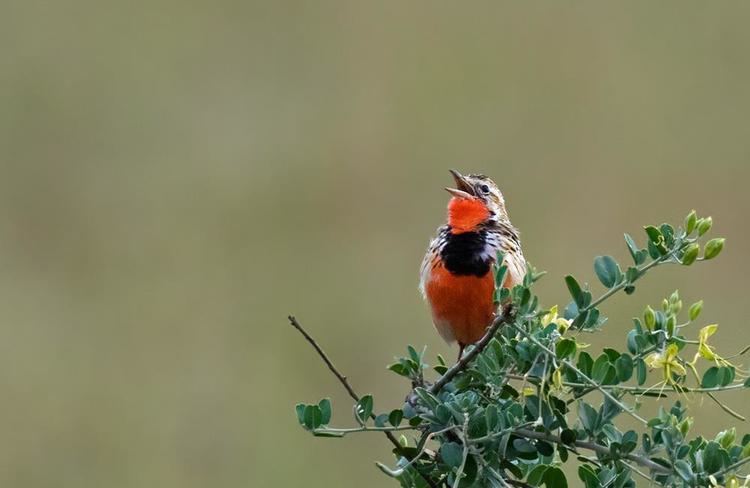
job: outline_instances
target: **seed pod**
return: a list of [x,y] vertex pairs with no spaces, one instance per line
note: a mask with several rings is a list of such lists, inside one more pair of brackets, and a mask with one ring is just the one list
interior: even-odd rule
[[691,321],[694,321],[700,314],[702,310],[703,306],[703,301],[701,300],[691,305],[691,306],[689,310],[689,317]]
[[692,210],[685,219],[684,223],[686,232],[689,235],[695,230],[697,222],[697,215],[695,210]]
[[712,225],[712,218],[710,217],[705,217],[707,218],[700,219],[697,224],[697,228],[699,236],[701,236],[708,232],[711,229]]
[[644,312],[644,322],[649,331],[653,330],[655,323],[656,319],[654,310],[649,306],[647,306]]
[[725,240],[724,238],[716,238],[711,240],[706,244],[704,252],[704,259],[712,259],[719,255],[723,248]]
[[686,247],[681,260],[682,264],[688,266],[694,263],[698,256],[699,255],[700,247],[697,243],[692,243]]

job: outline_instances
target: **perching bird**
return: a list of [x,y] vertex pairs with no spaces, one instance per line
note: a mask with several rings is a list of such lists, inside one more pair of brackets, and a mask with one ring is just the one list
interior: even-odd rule
[[452,196],[448,204],[447,224],[438,228],[437,235],[431,242],[421,265],[420,291],[430,305],[434,326],[447,343],[459,342],[459,360],[466,345],[477,342],[483,335],[495,316],[496,307],[493,301],[494,283],[492,269],[498,250],[505,254],[504,261],[508,268],[504,286],[510,288],[521,282],[526,272],[526,264],[521,248],[518,231],[514,228],[509,219],[502,194],[495,183],[484,175],[461,175],[458,171],[450,170],[457,188],[445,188]]

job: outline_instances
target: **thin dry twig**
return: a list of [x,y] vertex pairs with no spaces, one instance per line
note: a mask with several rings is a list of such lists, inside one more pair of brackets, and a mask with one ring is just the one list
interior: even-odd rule
[[[327,355],[314,339],[306,331],[293,315],[289,315],[288,319],[291,325],[300,332],[309,344],[313,347],[329,369],[339,381],[346,390],[352,399],[359,403],[360,397],[354,390],[349,383],[346,376],[339,372]],[[403,448],[394,435],[390,432],[383,432],[389,440],[394,446],[398,452],[403,453]],[[438,485],[434,483],[431,479],[420,472],[416,470],[428,484],[431,488],[438,488]],[[373,419],[377,418],[373,412],[370,417]]]

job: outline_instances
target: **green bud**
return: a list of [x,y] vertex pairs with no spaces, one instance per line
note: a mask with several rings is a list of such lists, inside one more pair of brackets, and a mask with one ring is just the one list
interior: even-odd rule
[[706,244],[704,252],[704,259],[708,260],[714,258],[719,255],[723,248],[725,240],[724,238],[713,238]]
[[681,300],[679,300],[671,305],[671,312],[676,315],[680,313],[681,309],[682,309],[683,303]]
[[652,331],[654,327],[656,319],[654,310],[649,306],[647,306],[644,312],[644,322],[649,331]]
[[676,303],[679,299],[679,291],[677,290],[675,290],[671,295],[669,298],[669,302],[672,304]]
[[700,246],[696,243],[692,243],[685,248],[683,255],[681,260],[682,264],[688,266],[694,263],[698,256],[700,250]]
[[680,423],[678,427],[683,436],[686,436],[688,432],[689,432],[693,424],[693,420],[691,417],[687,417]]
[[703,301],[701,300],[691,305],[689,309],[689,317],[691,321],[694,321],[700,314],[702,310],[703,306]]
[[699,220],[697,224],[697,228],[699,236],[701,236],[708,232],[711,229],[712,225],[712,219],[711,217],[707,217]]
[[723,448],[728,449],[734,443],[736,436],[736,428],[732,428],[721,432],[716,436],[715,441],[719,443]]
[[695,210],[692,210],[685,219],[684,223],[686,232],[689,235],[695,230],[697,222],[697,215]]
[[669,301],[665,298],[662,302],[662,309],[665,313],[666,312],[670,309],[670,305]]

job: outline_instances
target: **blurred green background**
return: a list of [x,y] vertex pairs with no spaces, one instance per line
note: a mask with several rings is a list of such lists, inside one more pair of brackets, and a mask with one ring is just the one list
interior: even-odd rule
[[[443,218],[450,167],[491,175],[504,190],[513,222],[521,229],[526,257],[549,274],[537,288],[547,306],[568,301],[562,278],[568,272],[590,281],[592,257],[608,252],[625,261],[624,230],[642,238],[641,224],[679,221],[692,208],[715,219],[715,233],[729,239],[720,260],[691,269],[669,268],[653,273],[632,297],[618,296],[609,306],[610,324],[592,345],[623,344],[630,317],[679,287],[687,303],[705,297],[704,320],[722,324],[715,342],[729,354],[750,340],[745,321],[750,166],[750,72],[748,2],[357,2],[151,1],[111,2],[9,0],[0,11],[0,485],[19,487],[390,486],[374,467],[373,460],[390,461],[389,444],[379,435],[316,440],[296,426],[293,403],[332,396],[336,422],[349,424],[349,401],[315,354],[287,324],[286,315],[294,312],[361,392],[375,393],[377,411],[399,406],[407,387],[384,367],[408,342],[453,357],[434,331],[417,290],[418,268],[429,238]],[[699,432],[713,432],[735,422],[708,402],[693,400]],[[723,396],[737,410],[750,416],[746,392]]]

